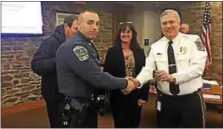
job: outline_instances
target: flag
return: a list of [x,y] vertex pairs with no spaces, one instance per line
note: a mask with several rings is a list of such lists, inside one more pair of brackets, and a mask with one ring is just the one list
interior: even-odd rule
[[212,60],[211,47],[210,43],[211,41],[211,17],[210,6],[210,2],[206,2],[205,7],[203,21],[201,36],[201,39],[207,51],[207,57],[206,66],[206,70],[210,70],[209,69],[210,64],[212,64]]

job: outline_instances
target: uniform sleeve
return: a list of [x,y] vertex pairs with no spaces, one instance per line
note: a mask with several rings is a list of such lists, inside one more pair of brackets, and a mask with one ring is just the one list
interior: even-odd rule
[[51,45],[53,45],[52,41],[50,39],[47,39],[43,40],[35,54],[34,53],[33,58],[31,62],[31,67],[33,71],[34,72],[39,75],[41,76],[51,73],[56,73],[56,61],[55,57],[56,56],[52,57],[53,50]]
[[190,62],[190,67],[186,70],[182,72],[178,72],[173,74],[173,75],[176,79],[176,84],[178,84],[183,83],[198,77],[202,75],[204,71],[207,55],[207,53],[204,46],[202,44],[201,39],[197,36],[196,40],[194,40],[194,43],[193,43],[191,55],[193,57],[189,60]]
[[118,89],[122,89],[126,88],[127,84],[127,80],[123,78],[118,78],[113,76],[106,72],[101,71],[100,67],[96,64],[92,58],[88,53],[87,49],[83,46],[81,45],[77,45],[73,47],[73,50],[71,50],[67,51],[65,56],[70,57],[69,59],[67,58],[65,58],[68,63],[69,66],[73,71],[75,73],[91,85],[97,88],[107,89],[109,90]]
[[[145,83],[142,87],[142,88],[139,89],[139,98],[143,100],[148,101],[149,91],[149,89],[150,83],[149,82]],[[141,52],[143,56],[143,66],[145,66],[145,61],[146,59],[143,48]]]
[[142,86],[143,85],[150,80],[153,79],[153,72],[155,69],[155,63],[153,53],[153,49],[151,46],[151,49],[149,53],[147,59],[146,57],[146,62],[144,67],[142,68],[141,72],[137,75],[136,79],[140,82],[141,85],[139,88],[143,87]]

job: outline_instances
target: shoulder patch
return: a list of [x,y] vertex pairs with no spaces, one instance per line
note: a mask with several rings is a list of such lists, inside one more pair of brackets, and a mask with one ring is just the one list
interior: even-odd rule
[[198,50],[201,51],[205,51],[205,48],[200,38],[197,38],[194,42],[196,45]]
[[87,49],[85,47],[78,45],[74,47],[73,50],[74,53],[80,61],[84,61],[88,59],[89,57]]

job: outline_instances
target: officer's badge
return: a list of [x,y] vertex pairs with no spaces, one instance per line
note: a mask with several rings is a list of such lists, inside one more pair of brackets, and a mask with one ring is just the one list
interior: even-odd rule
[[201,51],[205,51],[205,48],[200,38],[198,38],[198,39],[194,41],[196,45],[198,50]]
[[89,57],[88,52],[86,48],[82,46],[75,46],[73,49],[74,54],[77,56],[80,61],[83,61],[88,59]]
[[183,49],[183,54],[186,54],[188,50],[186,46],[184,46]]
[[186,54],[187,52],[187,47],[185,45],[184,47],[180,47],[180,53],[182,54]]

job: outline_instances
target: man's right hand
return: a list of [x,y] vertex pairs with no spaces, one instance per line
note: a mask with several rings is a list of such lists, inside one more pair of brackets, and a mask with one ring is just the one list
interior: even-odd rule
[[127,78],[132,81],[133,81],[134,84],[136,88],[139,87],[141,86],[139,85],[141,85],[139,81],[132,77],[125,77]]
[[122,90],[123,94],[125,94],[125,95],[130,93],[132,91],[137,87],[138,87],[138,82],[136,82],[136,80],[134,78],[130,77],[126,77],[126,78],[128,82],[128,84],[126,88]]

